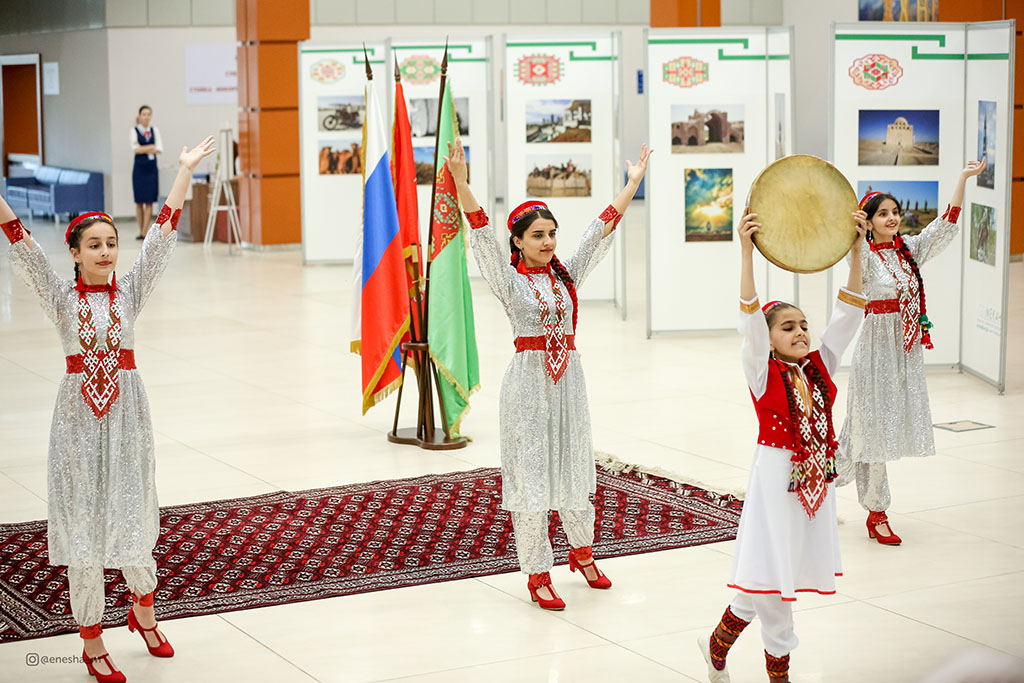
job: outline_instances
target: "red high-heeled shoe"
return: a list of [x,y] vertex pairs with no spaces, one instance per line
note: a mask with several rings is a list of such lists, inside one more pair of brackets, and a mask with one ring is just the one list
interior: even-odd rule
[[[592,555],[592,547],[586,547],[582,548],[570,548],[568,559],[569,565],[572,572],[579,570],[582,574],[591,588],[600,589],[607,589],[611,587],[612,583],[604,573],[597,567]],[[596,577],[593,581],[588,577],[587,569],[593,569],[596,573]]]
[[[128,627],[131,632],[138,630],[143,638],[149,652],[152,656],[168,658],[174,656],[174,650],[165,637],[157,631],[158,623],[151,628],[145,628],[140,625],[134,613],[134,605],[149,606],[153,604],[153,592],[138,598],[133,592],[132,597],[133,607],[129,609],[128,618]],[[145,633],[152,633],[159,643],[156,647],[150,645]]]
[[[90,657],[83,648],[82,658],[87,667],[88,673],[96,678],[97,683],[126,683],[126,678],[123,673],[115,667],[109,657],[109,652],[95,657]],[[102,632],[102,625],[98,623],[88,627],[79,627],[80,637],[84,640],[89,640],[100,636]],[[92,662],[103,660],[110,673],[102,673],[97,670]]]
[[[529,574],[528,587],[533,602],[537,602],[542,609],[558,611],[565,608],[565,603],[558,595],[552,586],[550,576],[548,572],[544,572],[539,574]],[[542,587],[546,587],[552,598],[548,599],[541,596],[537,590]]]
[[[869,538],[877,540],[879,544],[886,545],[900,545],[902,541],[900,537],[893,532],[884,511],[870,511],[866,523]],[[880,532],[878,528],[879,525],[886,525],[890,533],[886,535]]]

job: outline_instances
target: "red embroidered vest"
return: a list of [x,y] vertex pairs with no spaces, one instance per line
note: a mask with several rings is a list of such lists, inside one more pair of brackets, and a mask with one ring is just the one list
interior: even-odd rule
[[[766,390],[759,400],[751,394],[759,420],[758,444],[795,451],[797,435],[792,420],[785,386],[779,364],[775,362],[769,362]],[[832,423],[832,406],[838,390],[822,362],[819,351],[812,351],[806,358],[815,365],[828,386],[828,432],[830,441],[834,440],[834,429]],[[813,387],[808,380],[808,388]]]

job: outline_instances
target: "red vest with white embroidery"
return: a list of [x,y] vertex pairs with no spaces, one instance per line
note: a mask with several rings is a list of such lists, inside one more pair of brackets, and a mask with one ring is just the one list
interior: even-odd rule
[[[795,451],[796,447],[797,432],[793,424],[785,386],[779,361],[769,360],[766,390],[759,400],[751,394],[759,421],[758,444]],[[830,441],[834,439],[834,431],[832,423],[832,407],[837,392],[837,388],[826,369],[818,351],[813,351],[806,357],[809,362],[814,364],[826,382],[828,388],[827,407],[828,431]],[[807,377],[808,396],[812,396],[813,386]]]

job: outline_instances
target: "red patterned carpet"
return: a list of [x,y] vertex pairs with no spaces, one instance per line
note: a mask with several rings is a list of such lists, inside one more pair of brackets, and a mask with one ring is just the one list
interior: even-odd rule
[[[162,509],[160,539],[155,552],[158,564],[157,617],[167,619],[246,609],[514,571],[518,569],[509,515],[500,508],[500,471],[494,467],[470,471],[175,506]],[[692,546],[735,539],[742,501],[652,475],[609,472],[598,467],[595,555],[601,558]],[[0,525],[0,643],[47,636],[75,630],[68,597],[66,570],[47,564],[45,521]],[[125,625],[129,601],[126,587],[117,571],[106,572],[107,611],[104,626]],[[552,536],[556,558],[565,558],[568,545],[552,514]]]

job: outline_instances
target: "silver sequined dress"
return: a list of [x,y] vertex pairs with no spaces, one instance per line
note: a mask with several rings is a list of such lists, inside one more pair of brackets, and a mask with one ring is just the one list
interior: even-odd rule
[[[528,350],[513,354],[503,379],[500,394],[500,435],[503,484],[503,508],[512,511],[581,510],[591,507],[590,496],[596,489],[596,475],[586,386],[579,352],[571,350],[567,368],[557,384],[547,375],[544,350]],[[510,265],[507,248],[500,245],[490,224],[470,230],[471,245],[483,275],[504,307],[516,337],[544,336],[540,306],[527,278],[531,278],[550,311],[555,312],[555,301],[550,279],[546,274],[524,275]],[[605,222],[597,218],[587,229],[574,255],[562,262],[578,288],[611,247],[614,231],[602,239]],[[556,278],[565,306],[565,334],[574,334],[572,327],[573,306],[565,285]]]
[[[82,398],[82,374],[65,374],[60,382],[51,428],[48,459],[48,550],[50,563],[57,566],[114,568],[151,565],[159,530],[159,511],[156,492],[154,441],[149,404],[139,371],[120,369],[118,377],[120,395],[103,418],[98,420]],[[65,356],[80,354],[78,308],[79,296],[72,281],[56,274],[39,245],[22,240],[12,244],[8,255],[13,268],[37,295],[47,316],[56,325]],[[176,243],[175,231],[164,237],[159,226],[151,226],[135,264],[125,276],[117,278],[117,298],[121,311],[121,349],[134,349],[134,322],[165,269]],[[88,292],[88,298],[100,348],[105,349],[110,315],[110,301],[108,292]]]
[[[909,353],[904,350],[903,323],[899,312],[867,315],[863,323],[852,361],[846,418],[840,435],[839,466],[841,473],[848,472],[852,463],[876,463],[892,461],[905,457],[934,456],[935,449],[924,368],[923,347],[917,342]],[[882,260],[900,258],[894,249],[873,251],[865,240],[862,248],[863,290],[868,300],[897,299],[907,294],[909,276],[897,266],[894,275]],[[958,234],[958,225],[940,217],[932,221],[919,235],[903,237],[919,267],[945,249]]]

